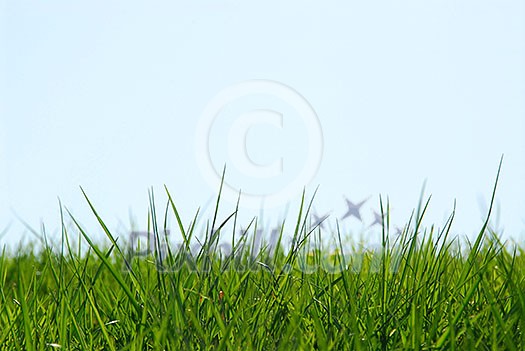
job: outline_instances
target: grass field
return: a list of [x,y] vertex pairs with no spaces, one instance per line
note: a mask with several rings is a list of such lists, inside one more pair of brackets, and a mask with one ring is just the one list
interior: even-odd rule
[[[470,242],[452,236],[449,230],[454,215],[442,230],[420,227],[428,202],[422,205],[400,235],[393,239],[388,230],[388,204],[383,208],[384,220],[381,249],[373,252],[347,248],[340,232],[331,233],[339,247],[332,251],[317,245],[322,229],[308,224],[310,203],[303,200],[297,207],[291,247],[281,243],[252,252],[248,234],[233,240],[231,253],[223,256],[217,248],[226,223],[236,225],[237,211],[224,220],[212,219],[207,229],[198,232],[193,226],[185,227],[167,189],[169,200],[167,209],[176,220],[184,241],[180,246],[168,245],[162,238],[163,226],[152,220],[150,229],[155,234],[157,250],[143,251],[133,250],[111,234],[92,204],[88,202],[107,236],[107,244],[94,244],[88,232],[75,221],[76,228],[63,228],[61,244],[22,249],[14,253],[3,252],[0,258],[0,348],[7,350],[290,350],[389,350],[394,349],[525,350],[525,255],[521,248],[508,249],[489,228],[486,222],[475,239]],[[202,242],[197,252],[190,248],[199,234]],[[156,218],[153,200],[150,218]],[[249,230],[255,230],[255,221]]]

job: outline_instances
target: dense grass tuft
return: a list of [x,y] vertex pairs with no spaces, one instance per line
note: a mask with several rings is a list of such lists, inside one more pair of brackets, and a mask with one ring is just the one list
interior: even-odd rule
[[[81,349],[86,350],[286,350],[295,349],[344,350],[436,349],[525,350],[525,256],[521,248],[507,249],[485,225],[472,243],[461,244],[458,239],[449,237],[451,219],[442,231],[420,228],[428,201],[394,241],[388,231],[388,205],[386,211],[381,250],[372,251],[347,249],[340,232],[335,233],[338,248],[330,250],[315,245],[322,229],[309,227],[307,219],[311,204],[300,203],[291,247],[284,247],[280,239],[275,246],[253,251],[248,235],[235,239],[228,254],[219,250],[219,236],[227,223],[236,223],[236,210],[220,224],[215,216],[210,226],[201,233],[199,249],[195,251],[196,231],[194,226],[184,227],[176,207],[168,191],[169,209],[176,218],[184,242],[176,247],[163,239],[164,227],[151,220],[151,229],[156,242],[153,250],[144,250],[119,243],[88,200],[108,239],[108,244],[99,246],[75,220],[76,228],[64,228],[60,247],[45,244],[40,250],[26,249],[13,254],[3,252],[0,256],[0,348],[7,350]],[[70,243],[72,230],[84,238],[76,246]],[[151,219],[156,218],[152,196]]]

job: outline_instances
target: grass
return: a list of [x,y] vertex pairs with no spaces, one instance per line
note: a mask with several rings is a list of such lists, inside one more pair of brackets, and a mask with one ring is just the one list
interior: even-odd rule
[[[343,350],[439,349],[454,350],[525,350],[525,255],[521,248],[508,249],[487,226],[488,219],[473,242],[461,241],[450,234],[453,213],[443,230],[420,227],[429,201],[422,205],[395,241],[388,231],[388,203],[382,210],[384,217],[381,250],[373,252],[348,249],[339,230],[334,235],[339,248],[329,251],[318,246],[322,231],[320,227],[310,228],[308,221],[311,202],[301,201],[294,221],[292,245],[286,248],[282,241],[253,253],[249,234],[233,239],[230,254],[220,254],[219,239],[228,224],[237,225],[237,210],[221,222],[217,218],[220,196],[217,200],[215,216],[199,234],[194,226],[185,227],[170,193],[165,189],[169,200],[165,211],[175,217],[184,242],[178,246],[170,245],[162,234],[167,224],[156,223],[155,202],[151,195],[150,217],[156,245],[154,250],[131,249],[112,234],[87,197],[87,201],[108,239],[103,246],[93,242],[88,232],[69,213],[61,213],[73,219],[74,229],[63,226],[61,244],[53,247],[42,232],[44,245],[8,253],[5,249],[0,256],[0,348],[7,350],[209,350],[288,350],[292,349]],[[256,219],[247,232],[257,232]],[[74,245],[72,232],[79,236]]]

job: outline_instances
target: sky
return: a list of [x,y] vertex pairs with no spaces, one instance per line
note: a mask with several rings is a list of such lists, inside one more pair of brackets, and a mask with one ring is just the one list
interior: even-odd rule
[[[525,238],[525,5],[521,0],[361,1],[195,1],[2,1],[0,7],[1,96],[0,105],[0,233],[5,229],[2,243],[16,243],[30,236],[28,227],[55,237],[60,234],[60,203],[95,237],[100,231],[79,186],[115,234],[125,236],[132,230],[146,230],[150,190],[163,208],[167,186],[187,226],[200,207],[202,226],[211,216],[221,174],[226,166],[225,185],[218,218],[225,219],[234,209],[241,188],[240,220],[247,225],[252,216],[262,216],[261,223],[270,228],[284,219],[295,222],[303,188],[309,200],[317,188],[313,209],[319,216],[328,215],[327,226],[371,237],[378,234],[373,211],[379,211],[379,196],[390,201],[392,225],[403,226],[418,203],[424,185],[425,197],[432,196],[425,224],[441,227],[456,206],[453,234],[472,236],[480,229],[492,191],[500,159],[504,154],[493,224],[504,238],[522,242]],[[346,210],[345,197],[355,202],[367,199],[361,210],[362,222],[353,217],[343,219]]]

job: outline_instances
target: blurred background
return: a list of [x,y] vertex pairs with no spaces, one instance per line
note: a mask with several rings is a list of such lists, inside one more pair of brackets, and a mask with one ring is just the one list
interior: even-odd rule
[[[94,237],[101,232],[80,189],[81,185],[108,226],[118,235],[147,229],[149,191],[153,191],[162,215],[166,199],[164,184],[169,189],[186,225],[200,208],[203,226],[212,213],[220,176],[226,165],[226,184],[218,220],[226,218],[234,209],[239,188],[247,195],[240,200],[240,221],[244,227],[254,215],[269,229],[286,218],[291,226],[295,222],[303,186],[309,199],[315,191],[314,212],[321,217],[327,216],[327,228],[335,228],[337,220],[345,232],[374,237],[380,229],[375,222],[380,196],[390,201],[392,227],[401,227],[407,221],[425,186],[425,198],[432,195],[426,223],[442,227],[457,202],[453,235],[476,235],[486,213],[502,153],[504,158],[492,226],[505,238],[522,242],[525,234],[525,3],[519,0],[477,1],[333,1],[329,3],[309,1],[201,1],[197,2],[165,1],[86,1],[1,1],[0,54],[0,231],[6,229],[0,241],[10,244],[33,238],[29,227],[56,237],[60,234],[60,201]],[[356,203],[367,200],[360,209],[361,221],[355,215],[344,217],[348,209],[345,197]]]

